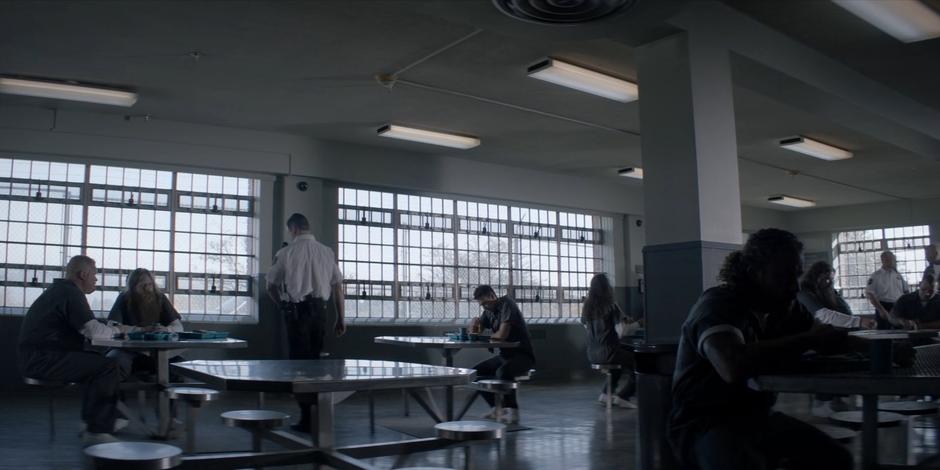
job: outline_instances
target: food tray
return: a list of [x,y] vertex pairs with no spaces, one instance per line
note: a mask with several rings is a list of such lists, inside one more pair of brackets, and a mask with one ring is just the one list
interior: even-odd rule
[[179,339],[226,339],[230,333],[223,331],[194,330],[193,331],[183,332],[179,333]]

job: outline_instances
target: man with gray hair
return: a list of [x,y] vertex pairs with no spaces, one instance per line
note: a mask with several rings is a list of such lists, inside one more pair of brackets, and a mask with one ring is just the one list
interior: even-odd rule
[[[288,218],[286,225],[292,241],[277,252],[274,263],[267,274],[268,292],[274,302],[279,304],[284,315],[290,359],[307,360],[319,359],[327,330],[326,321],[328,303],[332,298],[336,307],[336,319],[332,329],[338,337],[346,332],[343,277],[332,249],[317,241],[310,231],[310,223],[304,215],[295,212]],[[311,419],[309,397],[298,399],[301,410],[300,421],[291,427],[300,432],[310,432]]]
[[122,325],[108,326],[95,319],[86,297],[95,290],[97,281],[95,261],[90,257],[79,255],[71,258],[66,267],[66,277],[54,281],[30,306],[23,321],[19,336],[18,346],[19,366],[24,376],[36,379],[63,382],[82,382],[83,389],[82,419],[86,426],[82,439],[89,444],[116,440],[110,433],[127,425],[127,421],[119,418],[116,408],[119,384],[123,378],[117,364],[99,353],[84,350],[85,339],[110,338],[115,334],[127,332],[128,327]]

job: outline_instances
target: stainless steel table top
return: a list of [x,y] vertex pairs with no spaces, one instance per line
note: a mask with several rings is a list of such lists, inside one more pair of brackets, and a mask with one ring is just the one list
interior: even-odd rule
[[247,347],[247,342],[243,340],[231,338],[223,339],[192,339],[172,341],[158,341],[115,339],[98,339],[92,340],[92,346],[98,346],[125,349],[153,350],[158,349],[234,349]]
[[374,343],[385,344],[389,344],[413,347],[417,347],[443,349],[467,349],[476,348],[480,349],[497,348],[515,348],[519,346],[519,342],[499,341],[455,341],[446,336],[379,336],[374,339]]
[[261,391],[296,393],[306,393],[425,387],[469,384],[475,377],[475,370],[401,362],[355,359],[335,360],[200,360],[178,363],[170,365],[174,372],[226,390]]
[[904,368],[894,368],[890,374],[875,374],[867,372],[767,375],[759,376],[751,380],[751,386],[761,390],[781,392],[839,394],[917,395],[940,395],[940,344],[916,347],[917,355],[913,366]]

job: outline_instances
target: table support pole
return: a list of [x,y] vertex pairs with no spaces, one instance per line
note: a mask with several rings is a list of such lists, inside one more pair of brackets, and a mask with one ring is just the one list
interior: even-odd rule
[[[446,420],[451,422],[454,418],[454,386],[445,386],[445,406]],[[454,354],[456,350],[444,348],[443,353],[445,366],[450,367],[454,367]]]
[[863,404],[862,443],[862,470],[875,470],[878,466],[878,395],[863,395]]
[[318,423],[317,436],[317,445],[319,448],[330,449],[334,447],[334,422],[333,393],[325,392],[317,393],[317,412],[316,419]]
[[160,390],[157,391],[159,422],[157,434],[161,438],[166,438],[169,436],[172,417],[170,415],[170,402],[169,397],[165,389],[169,386],[169,360],[170,350],[163,349],[159,349],[154,351],[157,362],[157,380]]

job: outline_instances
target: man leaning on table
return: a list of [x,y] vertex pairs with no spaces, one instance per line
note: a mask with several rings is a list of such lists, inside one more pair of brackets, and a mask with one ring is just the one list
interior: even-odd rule
[[86,426],[82,439],[89,444],[116,440],[111,433],[127,425],[127,421],[120,418],[116,408],[119,384],[123,378],[116,362],[96,352],[84,350],[85,339],[108,338],[137,329],[123,325],[106,325],[95,319],[86,297],[95,290],[97,281],[95,260],[86,256],[79,255],[71,258],[66,267],[65,279],[56,279],[33,303],[27,311],[20,331],[18,345],[19,367],[24,377],[57,382],[81,382],[83,387],[82,419]]
[[[303,214],[295,213],[288,218],[286,225],[293,240],[277,252],[274,264],[267,275],[268,293],[275,302],[279,304],[285,317],[290,359],[318,359],[323,346],[326,328],[327,303],[331,296],[335,299],[337,316],[334,329],[338,337],[345,334],[343,278],[332,249],[318,242],[311,233],[308,219]],[[300,402],[301,420],[291,429],[309,433],[310,425],[309,403]]]

